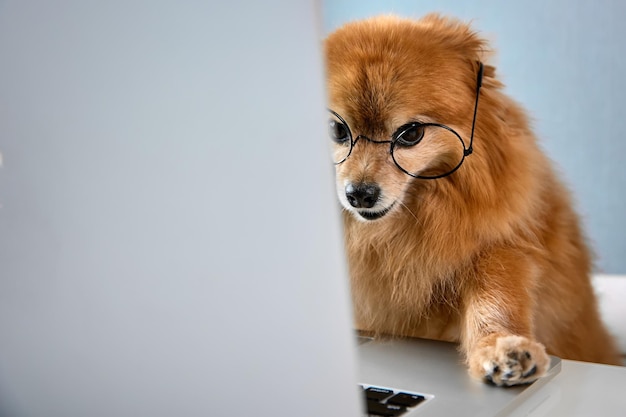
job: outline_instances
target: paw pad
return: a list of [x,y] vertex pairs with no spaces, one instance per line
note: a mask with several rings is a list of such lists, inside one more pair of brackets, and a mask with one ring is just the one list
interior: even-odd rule
[[[475,376],[495,385],[502,386],[507,386],[530,383],[545,374],[549,365],[549,358],[543,345],[521,336],[505,336],[494,339],[495,343],[479,349],[470,356],[470,372]],[[480,369],[473,369],[473,365],[477,360],[480,365]]]

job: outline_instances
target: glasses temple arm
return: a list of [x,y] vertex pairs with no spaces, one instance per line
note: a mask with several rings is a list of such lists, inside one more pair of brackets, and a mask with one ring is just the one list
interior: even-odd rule
[[470,155],[473,151],[473,140],[477,113],[480,91],[482,84],[483,75],[484,67],[482,62],[479,62],[479,68],[477,78],[476,97],[475,101],[475,105],[473,117],[471,134],[470,139],[470,143],[468,149],[465,150],[465,156]]

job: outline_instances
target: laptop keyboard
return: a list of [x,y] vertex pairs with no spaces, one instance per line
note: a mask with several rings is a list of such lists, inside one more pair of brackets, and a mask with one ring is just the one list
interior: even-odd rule
[[389,388],[367,385],[360,385],[362,389],[363,395],[366,402],[366,416],[386,416],[388,417],[401,416],[417,407],[426,400],[426,396],[415,393],[396,390]]

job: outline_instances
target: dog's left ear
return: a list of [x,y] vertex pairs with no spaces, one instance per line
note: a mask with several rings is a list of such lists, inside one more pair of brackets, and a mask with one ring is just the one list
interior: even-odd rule
[[496,69],[494,66],[490,65],[483,64],[483,79],[488,78],[495,78],[496,76]]
[[[438,14],[428,14],[418,21],[419,25],[430,30],[436,30],[436,32],[441,34],[440,41],[447,50],[454,51],[464,60],[472,66],[473,74],[477,74],[479,63],[489,61],[494,51],[489,47],[489,42],[472,29],[470,24],[454,18],[444,17]],[[490,86],[499,86],[500,84],[496,79],[496,69],[493,65],[483,64],[483,82]],[[476,81],[474,77],[472,84]]]
[[471,82],[471,86],[474,88],[482,86],[485,86],[498,88],[502,87],[502,83],[496,79],[496,69],[494,65],[485,64],[481,61],[471,61],[470,65],[472,69],[472,73],[474,76]]
[[[483,87],[489,87],[498,89],[503,87],[503,84],[497,79],[496,74],[496,70],[495,66],[486,64],[483,63],[482,76],[482,83]],[[478,68],[475,69],[478,71]]]

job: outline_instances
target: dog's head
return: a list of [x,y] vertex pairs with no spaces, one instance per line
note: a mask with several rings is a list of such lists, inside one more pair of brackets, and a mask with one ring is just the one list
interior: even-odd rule
[[477,81],[484,44],[467,25],[432,15],[418,21],[406,20],[393,17],[380,17],[348,24],[330,35],[325,42],[329,104],[329,140],[336,165],[337,192],[342,205],[360,220],[369,221],[385,218],[392,213],[402,211],[407,199],[428,182],[448,181],[446,174],[456,175],[463,169],[460,165],[471,152],[470,138],[477,95]]

